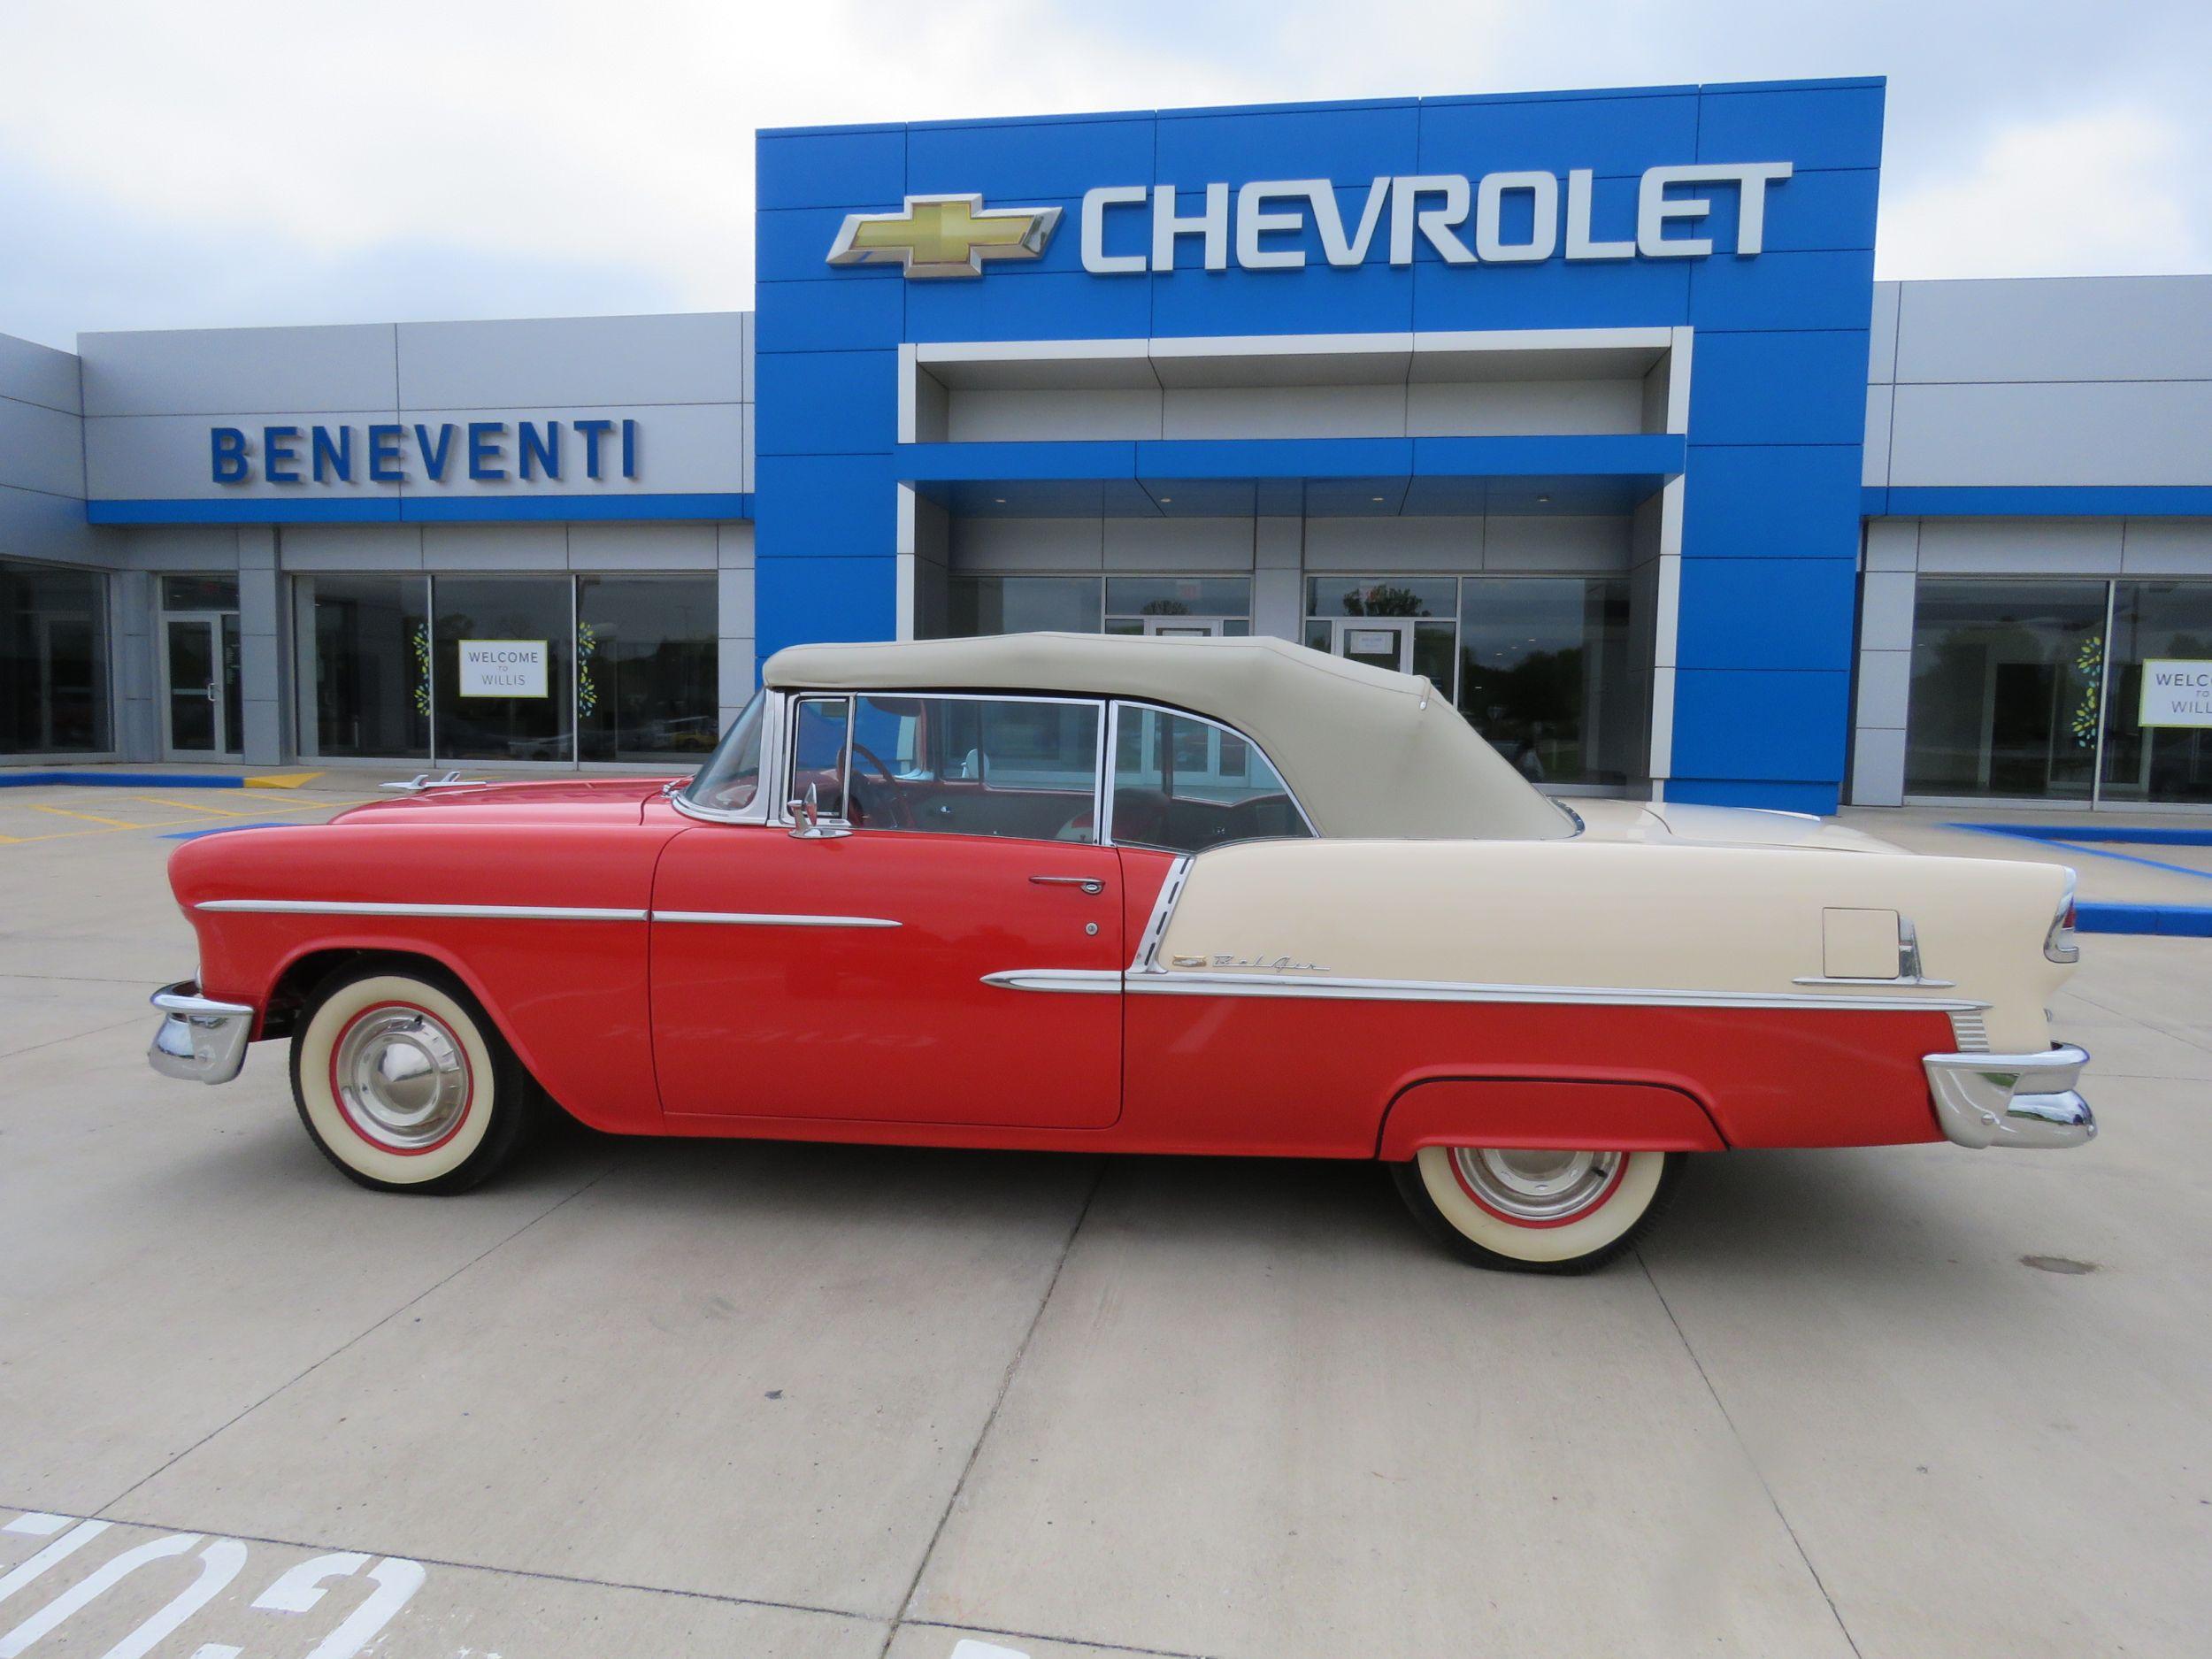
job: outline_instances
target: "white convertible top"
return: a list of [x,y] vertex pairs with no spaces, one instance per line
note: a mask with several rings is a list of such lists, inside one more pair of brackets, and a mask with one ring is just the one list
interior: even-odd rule
[[1211,717],[1254,738],[1271,759],[1324,837],[1399,839],[1556,839],[1573,833],[1572,824],[1477,733],[1425,678],[1382,671],[1269,637],[1201,639],[1033,633],[902,643],[805,645],[779,650],[763,667],[764,684],[780,690],[1001,690],[1140,698]]

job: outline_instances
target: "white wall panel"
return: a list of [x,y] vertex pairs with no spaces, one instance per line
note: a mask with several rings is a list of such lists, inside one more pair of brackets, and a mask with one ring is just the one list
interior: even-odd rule
[[422,528],[417,525],[302,525],[283,526],[279,550],[284,568],[294,571],[419,571],[422,565]]
[[1379,572],[1396,571],[1479,571],[1484,567],[1485,522],[1479,518],[1314,518],[1306,521],[1306,569],[1310,572]]
[[228,526],[149,526],[123,528],[114,531],[122,561],[133,568],[142,570],[196,570],[214,572],[234,571],[241,565],[238,528]]
[[566,526],[569,565],[577,572],[605,571],[668,572],[711,571],[718,567],[716,526],[709,522],[632,523],[585,520],[572,523]]
[[1013,442],[1156,439],[1162,435],[1161,394],[1157,389],[1115,388],[1094,390],[1031,390],[979,388],[954,390],[943,402],[942,436],[948,442]]
[[82,500],[84,479],[81,420],[71,412],[0,395],[0,484]]
[[440,572],[557,572],[567,569],[566,526],[562,524],[434,524],[424,526],[423,559],[425,569]]
[[723,312],[603,318],[403,324],[397,327],[397,399],[403,410],[724,403],[746,401],[744,313]]
[[1896,378],[1901,382],[2212,380],[2212,276],[1924,281],[1903,283],[1897,329]]
[[1582,515],[1551,517],[1498,515],[1486,519],[1480,569],[1492,572],[1606,573],[1628,570],[1632,558],[1632,526],[1627,515]]
[[1248,518],[1111,518],[1103,520],[1103,562],[1109,571],[1233,572],[1249,570],[1253,564],[1254,520]]
[[2212,486],[2212,380],[2099,384],[1899,385],[1893,418],[1890,483],[1894,486]]
[[1921,575],[2002,573],[2083,575],[2115,575],[2121,569],[2122,519],[2046,519],[2014,518],[1928,518],[1921,521],[1917,567]]
[[1894,388],[1887,384],[1870,385],[1866,399],[1865,433],[1863,454],[1863,485],[1877,487],[1890,483],[1891,430]]
[[108,557],[106,533],[87,526],[81,500],[0,484],[0,555],[74,563],[97,563]]
[[1103,521],[1098,518],[953,518],[947,535],[952,567],[964,571],[1098,571],[1103,568]]
[[1873,383],[1892,381],[1895,377],[1898,320],[1903,284],[1893,281],[1875,283],[1870,326],[1869,380]]
[[393,325],[378,324],[338,326],[97,333],[81,335],[85,410],[88,416],[198,414],[235,416],[393,408],[396,400]]
[[[1406,431],[1409,435],[1462,436],[1570,434],[1628,434],[1664,429],[1664,381],[1593,379],[1480,382],[1415,382],[1407,388]],[[1651,390],[1655,409],[1647,424],[1646,390]]]
[[2128,575],[2212,577],[2212,519],[2127,519],[2124,527],[2122,569]]
[[73,414],[81,413],[79,359],[73,354],[5,334],[0,334],[0,395]]

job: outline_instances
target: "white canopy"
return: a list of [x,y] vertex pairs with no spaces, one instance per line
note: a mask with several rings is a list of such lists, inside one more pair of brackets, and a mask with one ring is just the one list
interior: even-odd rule
[[780,690],[1018,691],[1138,698],[1211,717],[1258,741],[1325,837],[1393,839],[1557,839],[1573,833],[1570,820],[1480,737],[1425,678],[1388,672],[1268,637],[1200,639],[1038,633],[903,643],[800,645],[777,652],[764,666],[763,682]]

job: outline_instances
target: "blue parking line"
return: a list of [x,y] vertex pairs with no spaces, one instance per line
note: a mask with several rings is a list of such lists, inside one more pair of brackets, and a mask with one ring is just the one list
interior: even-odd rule
[[222,825],[208,828],[188,830],[164,834],[160,839],[180,841],[190,841],[234,831],[268,827],[288,827],[292,826],[281,821],[263,821]]
[[247,786],[244,775],[198,773],[175,774],[53,770],[27,772],[0,768],[0,787],[63,785],[87,787],[241,789]]
[[2212,846],[2212,828],[2134,826],[2008,825],[1971,824],[1961,822],[1948,827],[2008,834],[2032,840],[2053,841],[2086,841],[2105,843],[2195,846]]
[[[2107,839],[2101,832],[2069,827],[2061,833],[2049,826],[2014,826],[1958,822],[1947,826],[1986,834],[2008,836],[2088,856],[2131,864],[2205,879],[2212,879],[2212,871],[2200,870],[2124,853],[2114,852],[2067,837],[2086,835],[2089,840]],[[2199,844],[2194,842],[2170,843],[2167,844]]]
[[2086,933],[2147,934],[2187,937],[2212,937],[2212,907],[2147,904],[2108,902],[2077,902],[2077,932]]

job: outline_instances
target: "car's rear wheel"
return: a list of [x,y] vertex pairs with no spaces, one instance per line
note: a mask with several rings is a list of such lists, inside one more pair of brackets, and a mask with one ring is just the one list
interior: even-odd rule
[[385,964],[342,969],[317,987],[295,1029],[291,1052],[292,1087],[301,1118],[320,1150],[350,1179],[374,1189],[443,1194],[464,1191],[483,1180],[514,1154],[535,1115],[534,1087],[488,1018],[463,987],[436,969]]
[[1423,1148],[1412,1162],[1393,1166],[1397,1187],[1410,1210],[1430,1232],[1466,1260],[1488,1267],[1531,1272],[1580,1273],[1598,1267],[1632,1247],[1663,1210],[1680,1176],[1686,1155],[1663,1152],[1605,1152],[1435,1146]]

